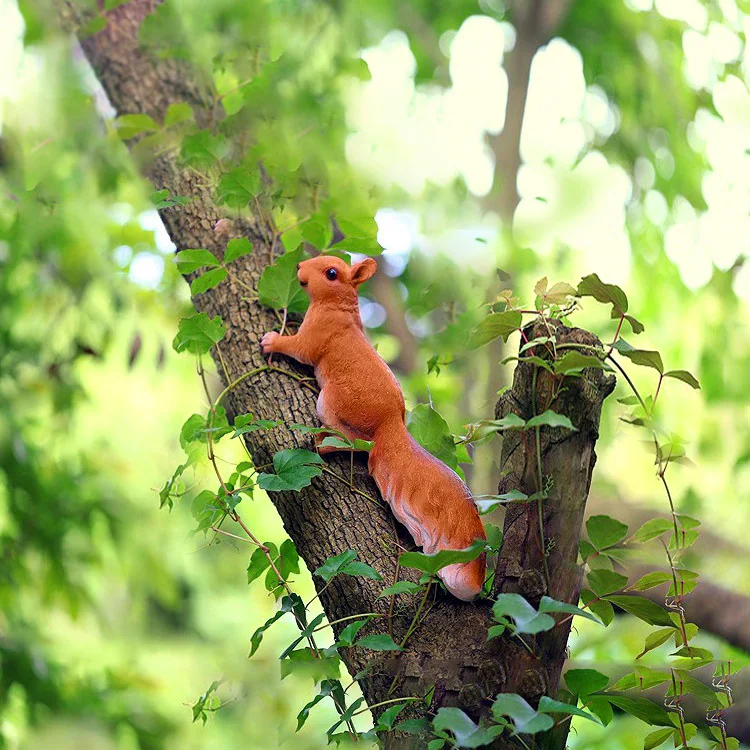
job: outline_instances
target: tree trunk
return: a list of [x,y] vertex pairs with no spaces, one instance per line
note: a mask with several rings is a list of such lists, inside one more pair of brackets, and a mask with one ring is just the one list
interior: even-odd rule
[[[367,670],[359,683],[370,706],[388,698],[422,695],[435,686],[432,707],[409,708],[402,716],[426,715],[443,706],[461,706],[476,719],[485,714],[497,692],[517,692],[532,700],[556,690],[570,625],[562,625],[531,640],[532,657],[517,641],[499,638],[487,642],[487,630],[493,623],[489,603],[466,604],[433,591],[424,617],[401,654],[376,655],[359,648],[342,649],[342,658],[352,674]],[[340,575],[321,593],[321,603],[330,621],[361,612],[387,613],[389,600],[378,598],[383,586],[394,583],[399,548],[413,546],[405,530],[396,528],[388,507],[381,500],[361,458],[356,461],[352,488],[348,484],[349,459],[335,455],[325,461],[342,479],[326,474],[300,493],[278,491],[270,496],[307,567],[312,571],[327,558],[352,548],[381,574],[385,582]],[[545,503],[545,538],[556,541],[547,559],[553,574],[550,595],[577,603],[580,578],[576,557],[581,521],[595,459],[594,449],[601,404],[613,387],[613,380],[594,370],[575,382],[552,406],[569,417],[580,431],[570,434],[542,431],[542,472],[554,478],[553,498]],[[117,113],[146,113],[160,122],[170,104],[188,101],[202,127],[210,127],[218,116],[209,92],[186,61],[152,58],[138,44],[137,33],[143,18],[158,4],[147,0],[134,0],[107,13],[108,27],[80,42]],[[214,230],[223,213],[213,203],[210,185],[193,171],[182,168],[174,152],[168,151],[143,168],[154,187],[194,199],[189,205],[160,211],[169,233],[178,249],[207,248],[221,257],[229,235]],[[245,293],[231,278],[193,300],[197,310],[222,317],[228,333],[214,350],[218,368],[231,383],[265,362],[258,343],[263,333],[279,326],[272,312],[245,297]],[[317,425],[314,388],[304,388],[290,376],[274,371],[243,379],[228,395],[230,417],[251,411],[259,417]],[[536,510],[524,506],[509,514],[495,591],[522,590],[532,601],[546,590],[541,582]],[[277,253],[276,233],[265,211],[234,222],[232,236],[248,236],[255,251],[232,265],[243,282],[254,288],[264,267]],[[283,448],[312,446],[308,437],[280,428],[244,436],[256,465],[268,463]],[[528,418],[533,412],[529,370],[524,364],[517,369],[513,388],[499,406],[502,413],[512,410]],[[530,480],[518,441],[511,437],[502,451],[508,468],[515,474],[520,489],[528,488]],[[403,597],[391,621],[395,641],[402,638],[419,605]],[[63,27],[75,31],[84,20],[69,1],[58,3]],[[589,333],[559,327],[560,339],[595,341]],[[277,364],[296,375],[311,375],[309,370],[288,360]],[[414,739],[389,737],[390,747],[414,746]],[[515,741],[499,739],[496,747],[515,747]],[[368,632],[385,629],[378,620]]]

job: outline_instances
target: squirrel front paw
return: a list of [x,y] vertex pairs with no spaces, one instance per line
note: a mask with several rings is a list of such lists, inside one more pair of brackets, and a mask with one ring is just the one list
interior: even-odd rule
[[272,353],[276,351],[274,345],[276,341],[281,336],[276,332],[272,332],[265,333],[261,341],[262,350],[264,354],[268,354]]

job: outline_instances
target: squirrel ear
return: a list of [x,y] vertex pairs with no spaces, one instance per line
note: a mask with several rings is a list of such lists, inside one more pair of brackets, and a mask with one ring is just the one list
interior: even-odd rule
[[352,270],[352,281],[355,285],[359,285],[372,277],[375,273],[377,269],[377,263],[371,258],[366,258],[366,259],[355,265]]

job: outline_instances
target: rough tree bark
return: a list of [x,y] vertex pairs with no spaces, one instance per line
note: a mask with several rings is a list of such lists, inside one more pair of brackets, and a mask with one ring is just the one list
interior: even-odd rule
[[[422,624],[414,632],[403,655],[381,657],[353,647],[341,655],[352,674],[370,668],[360,683],[369,705],[391,697],[419,695],[436,686],[431,712],[442,706],[459,705],[475,718],[486,712],[495,693],[516,691],[531,700],[556,691],[570,625],[562,625],[536,639],[534,658],[516,642],[503,639],[485,640],[492,621],[488,603],[464,604],[448,596],[436,595]],[[599,370],[590,370],[550,406],[570,417],[579,430],[569,435],[555,429],[542,435],[542,471],[555,479],[551,499],[545,503],[545,537],[555,542],[547,558],[553,585],[547,593],[540,572],[542,556],[535,508],[509,513],[495,590],[524,592],[532,602],[544,593],[569,601],[577,601],[580,579],[575,562],[582,516],[595,459],[594,449],[601,405],[614,383]],[[351,490],[346,482],[326,475],[300,493],[273,492],[272,500],[308,568],[314,569],[330,556],[351,548],[382,574],[385,584],[393,584],[399,548],[413,546],[405,531],[396,529],[387,505],[367,498],[379,496],[361,458],[357,463]],[[80,41],[86,55],[117,113],[145,113],[160,121],[171,103],[188,102],[201,126],[210,128],[219,116],[208,90],[186,61],[154,58],[138,46],[137,33],[143,18],[159,4],[150,0],[134,0],[107,13],[108,23],[104,30]],[[210,185],[193,171],[182,168],[175,153],[168,150],[143,168],[154,187],[194,199],[189,205],[160,212],[176,248],[207,248],[221,256],[229,235],[214,230],[222,214],[212,201]],[[274,316],[254,302],[243,300],[244,291],[230,279],[193,300],[197,310],[222,317],[228,332],[216,349],[230,381],[265,363],[258,344],[263,333],[279,326]],[[316,425],[315,394],[280,372],[265,372],[259,377],[244,379],[228,396],[229,415],[251,411],[258,416]],[[321,593],[321,602],[330,621],[360,612],[387,612],[387,601],[378,598],[384,584],[359,577],[340,576]],[[265,212],[234,222],[232,236],[248,236],[256,250],[234,264],[245,283],[254,286],[266,264],[277,254],[276,232]],[[258,465],[270,462],[274,453],[284,447],[311,447],[307,438],[283,429],[247,434],[247,445]],[[516,372],[514,386],[499,407],[502,414],[512,410],[524,417],[532,416],[531,373],[523,364]],[[533,481],[527,457],[517,440],[510,438],[503,453],[509,471],[519,489],[529,489]],[[62,26],[74,32],[84,20],[72,2],[60,0],[57,5]],[[400,603],[393,619],[394,638],[402,637],[418,603]],[[594,342],[589,333],[559,327],[560,340]],[[342,477],[348,476],[348,459],[332,456],[326,463]],[[391,747],[413,746],[413,739],[391,738]],[[282,365],[297,374],[311,374],[291,361]],[[515,747],[515,742],[499,739],[496,747]],[[538,394],[543,398],[547,381],[540,377]]]

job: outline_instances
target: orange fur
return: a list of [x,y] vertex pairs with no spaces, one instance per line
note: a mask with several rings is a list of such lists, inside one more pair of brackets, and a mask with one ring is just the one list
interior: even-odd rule
[[[428,554],[442,549],[466,549],[476,538],[485,539],[485,532],[469,490],[456,473],[418,444],[407,431],[404,421],[404,398],[398,382],[391,371],[366,338],[359,314],[357,287],[375,273],[375,260],[367,259],[351,267],[334,256],[320,256],[298,264],[298,278],[310,297],[311,303],[297,334],[285,337],[273,332],[266,333],[261,341],[264,353],[278,352],[313,366],[321,390],[317,403],[317,412],[324,425],[340,431],[349,438],[375,441],[369,460],[369,470],[397,519],[406,526],[416,543]],[[481,593],[485,575],[485,554],[468,563],[451,565],[441,570],[440,575],[449,591],[460,599],[469,600]],[[336,449],[321,448],[321,453]]]

